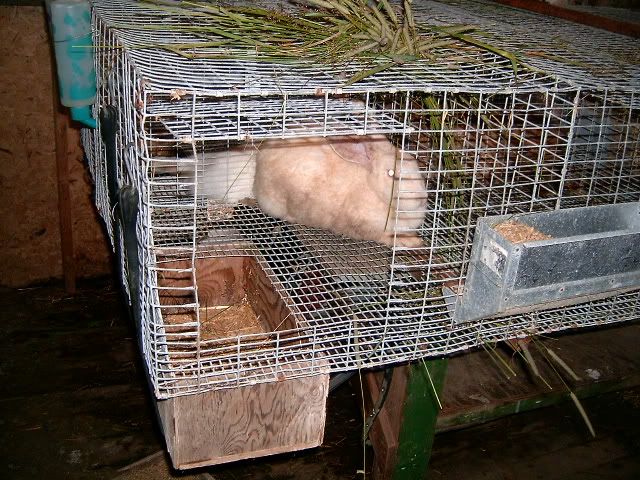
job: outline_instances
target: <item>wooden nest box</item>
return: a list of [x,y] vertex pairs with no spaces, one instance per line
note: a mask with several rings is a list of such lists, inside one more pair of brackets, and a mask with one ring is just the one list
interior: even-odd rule
[[[176,469],[186,469],[299,450],[320,446],[323,440],[329,379],[328,373],[288,379],[286,374],[278,374],[278,381],[206,391],[157,401],[157,411],[173,465]],[[289,309],[274,289],[264,270],[253,257],[200,258],[196,262],[196,281],[200,306],[200,342],[229,338],[229,348],[235,348],[233,336],[273,332],[278,329],[293,328],[293,318]],[[172,313],[164,315],[165,329],[178,331],[194,320],[195,314]],[[188,280],[178,273],[158,279],[161,286],[179,288]],[[166,305],[176,303],[176,293],[168,288],[167,295],[160,301]],[[187,266],[186,261],[172,261],[166,266],[178,270]],[[177,362],[182,353],[189,355],[187,347],[173,349]]]

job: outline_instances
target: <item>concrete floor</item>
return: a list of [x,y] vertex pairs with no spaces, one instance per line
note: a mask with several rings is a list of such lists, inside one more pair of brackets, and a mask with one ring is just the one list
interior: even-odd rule
[[[363,450],[360,443],[361,419],[356,384],[346,384],[329,397],[325,445],[312,450],[184,473],[171,471],[157,430],[132,331],[118,293],[108,280],[83,283],[77,295],[69,298],[57,285],[18,290],[0,290],[0,349],[0,479],[161,479],[172,478],[233,480],[362,479],[356,472],[363,467]],[[565,403],[438,435],[429,471],[431,479],[640,479],[640,387],[583,400],[598,436],[592,439],[572,404]],[[151,454],[150,460],[130,468],[125,467]]]

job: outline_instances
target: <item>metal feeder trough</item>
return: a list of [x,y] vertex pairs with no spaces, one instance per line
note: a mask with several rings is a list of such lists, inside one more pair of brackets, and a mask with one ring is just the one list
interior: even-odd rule
[[[517,314],[580,303],[605,297],[640,287],[640,202],[565,209],[547,212],[486,217],[479,219],[473,244],[467,278],[461,292],[456,293],[451,288],[443,287],[449,299],[449,308],[455,322],[466,322],[489,317]],[[546,239],[524,241],[520,243],[508,239],[495,228],[508,221],[532,227]]]

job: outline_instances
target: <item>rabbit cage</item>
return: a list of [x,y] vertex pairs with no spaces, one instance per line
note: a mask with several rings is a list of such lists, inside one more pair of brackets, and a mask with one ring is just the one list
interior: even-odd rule
[[[494,49],[459,40],[434,49],[432,57],[391,66],[352,82],[345,81],[370,66],[354,62],[333,65],[291,64],[224,57],[236,47],[231,40],[212,46],[218,36],[193,33],[201,17],[181,14],[171,2],[93,1],[91,6],[99,90],[93,114],[102,117],[97,130],[83,130],[83,141],[96,187],[96,202],[121,261],[124,283],[135,312],[142,354],[174,464],[183,469],[318,445],[322,442],[329,374],[452,354],[490,341],[638,319],[640,278],[640,49],[627,37],[480,1],[413,2],[416,23],[435,26],[471,24]],[[357,239],[326,228],[286,221],[264,213],[251,195],[258,157],[261,144],[276,139],[373,138],[387,137],[398,153],[388,173],[393,185],[388,212],[380,220],[389,234],[389,242]],[[371,206],[340,204],[329,182],[317,182],[316,194],[336,199],[334,216]],[[185,55],[181,47],[201,42],[205,55]],[[526,61],[516,69],[497,47]],[[290,182],[303,174],[292,157]],[[401,219],[409,213],[421,219],[408,226]],[[366,191],[368,183],[350,187]],[[420,242],[401,241],[408,235]]]

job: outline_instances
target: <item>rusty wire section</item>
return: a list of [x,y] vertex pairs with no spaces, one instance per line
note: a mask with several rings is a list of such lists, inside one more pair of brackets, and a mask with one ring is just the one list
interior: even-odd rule
[[[488,52],[467,52],[464,62],[403,65],[342,89],[343,71],[306,65],[288,66],[217,60],[188,61],[165,50],[134,47],[142,42],[167,41],[117,28],[124,17],[152,23],[164,20],[134,2],[94,2],[94,21],[99,97],[96,109],[112,104],[119,110],[117,143],[119,182],[137,187],[140,197],[137,231],[140,272],[139,296],[141,345],[156,396],[160,398],[328,372],[371,367],[451,353],[513,337],[639,319],[640,304],[638,291],[574,306],[462,324],[453,323],[443,287],[463,288],[477,220],[483,216],[640,201],[640,114],[637,65],[621,60],[615,81],[600,64],[607,53],[591,46],[594,41],[620,43],[620,37],[553,20],[531,29],[535,16],[512,13],[509,22],[496,23],[495,8],[481,2],[449,3],[417,2],[415,15],[445,23],[466,23],[472,13],[481,27],[513,48],[521,49],[529,34],[536,42],[536,52],[527,52],[537,70],[522,70],[515,79],[509,61]],[[309,136],[385,134],[398,147],[397,200],[417,195],[408,179],[420,174],[426,207],[415,213],[425,218],[412,232],[424,239],[423,247],[411,248],[351,240],[325,231],[292,224],[266,216],[250,198],[256,155],[236,155],[234,150],[255,151],[264,139]],[[99,130],[82,134],[96,188],[96,203],[111,235],[111,207],[108,202],[104,145]],[[588,34],[591,44],[578,63],[575,40],[563,53],[542,41],[544,27],[570,38]],[[249,301],[256,315],[252,324],[230,325],[229,312],[243,309]],[[632,55],[627,44],[614,55]],[[171,41],[193,40],[183,32]],[[402,233],[395,217],[388,224]],[[418,172],[412,165],[406,158],[418,159]]]

